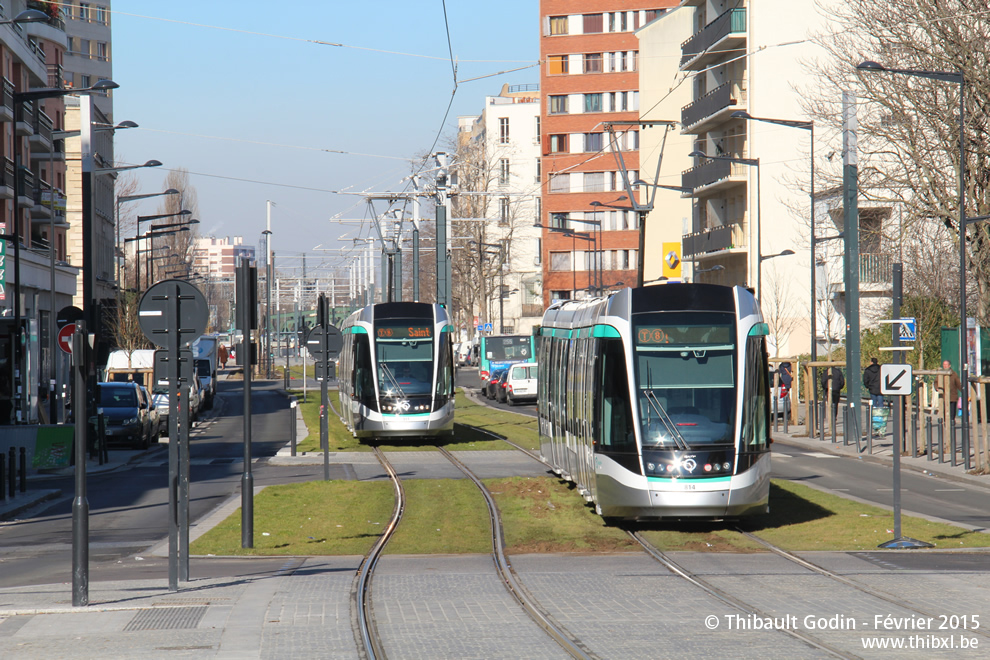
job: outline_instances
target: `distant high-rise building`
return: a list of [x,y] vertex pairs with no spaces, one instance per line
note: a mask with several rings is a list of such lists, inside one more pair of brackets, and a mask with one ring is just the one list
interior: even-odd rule
[[192,256],[191,271],[211,280],[233,280],[238,258],[246,258],[251,260],[255,259],[255,246],[244,244],[241,236],[218,238],[210,236],[196,238],[191,249]]
[[[103,79],[112,80],[112,61],[111,0],[65,0],[61,4],[66,34],[68,38],[68,46],[62,67],[62,76],[66,88],[86,88]],[[113,115],[112,92],[108,94],[98,94],[94,96],[96,106],[108,118],[112,121]]]
[[639,178],[639,51],[635,31],[678,3],[674,1],[544,0],[540,2],[541,30],[542,155],[543,292],[546,305],[557,299],[581,298],[593,293],[636,284],[639,264],[640,214],[630,208],[627,185]]

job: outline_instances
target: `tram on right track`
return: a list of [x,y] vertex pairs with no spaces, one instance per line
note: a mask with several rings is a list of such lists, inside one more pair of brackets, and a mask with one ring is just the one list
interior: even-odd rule
[[767,327],[756,299],[749,289],[705,284],[673,283],[622,290],[603,298],[555,303],[544,314],[539,343],[539,421],[542,458],[564,479],[571,481],[602,517],[619,520],[732,519],[767,512],[769,505],[770,446],[769,369],[766,347]]

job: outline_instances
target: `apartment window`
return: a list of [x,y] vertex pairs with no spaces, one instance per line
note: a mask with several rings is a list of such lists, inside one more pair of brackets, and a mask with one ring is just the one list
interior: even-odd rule
[[555,134],[549,136],[549,145],[551,153],[568,153],[568,134]]
[[90,40],[84,39],[79,39],[79,54],[80,54],[88,58],[91,54],[91,44]]
[[549,105],[548,114],[568,114],[568,95],[554,95],[549,97]]
[[558,213],[550,213],[550,227],[556,229],[568,229],[568,220],[569,218],[568,213]]
[[618,96],[619,106],[618,111],[629,111],[628,100],[628,92],[620,92]]
[[510,174],[510,166],[508,158],[503,158],[499,160],[499,185],[508,185]]
[[628,16],[627,12],[620,12],[620,31],[624,32],[628,30]]
[[609,32],[616,32],[616,14],[613,12],[609,14]]
[[618,71],[627,71],[626,58],[626,54],[625,50],[618,53]]
[[499,223],[506,226],[509,222],[510,213],[509,198],[505,197],[499,198]]
[[584,136],[585,145],[584,152],[598,152],[603,150],[603,133],[586,133]]
[[499,144],[509,144],[509,118],[505,117],[501,117],[498,121],[499,125]]
[[80,2],[78,6],[78,11],[77,16],[78,20],[89,21],[90,7],[89,3],[84,3]]
[[629,54],[629,62],[630,60],[629,69],[631,71],[638,71],[638,51],[631,51]]
[[571,271],[572,256],[572,252],[550,252],[550,271]]
[[101,24],[107,25],[109,16],[108,13],[107,8],[102,6],[96,6],[96,21]]
[[586,172],[584,175],[584,183],[583,192],[604,192],[604,172]]
[[645,10],[645,21],[648,23],[656,19],[660,10]]
[[565,193],[570,192],[570,180],[569,182],[570,175],[567,173],[553,175],[550,179],[549,186],[549,192],[554,193]]
[[583,17],[583,32],[586,34],[599,33],[603,32],[603,14],[585,14]]
[[108,44],[104,42],[97,42],[97,56],[100,61],[108,61]]
[[602,93],[584,94],[584,112],[589,113],[598,112],[602,111]]
[[569,60],[567,55],[552,55],[548,57],[548,75],[561,75],[570,73],[568,65]]
[[80,86],[84,88],[88,88],[92,86],[91,81],[91,76],[83,74],[80,77]]
[[550,35],[564,35],[568,34],[568,16],[551,16],[549,20],[550,22]]
[[571,299],[571,292],[568,290],[551,290],[551,301],[558,301],[567,300]]
[[542,174],[542,163],[541,158],[536,158],[536,162],[534,182],[536,183],[540,183]]
[[535,201],[536,202],[535,209],[536,210],[534,222],[537,226],[542,225],[542,197],[537,197]]
[[535,118],[535,126],[536,144],[539,144],[539,140],[541,133],[541,118],[538,114]]
[[602,66],[603,58],[602,53],[589,53],[584,55],[584,73],[602,73]]
[[[536,247],[535,254],[534,265],[539,265],[542,261],[542,239],[538,238],[534,240],[536,240]],[[526,291],[528,295],[530,292],[528,287]]]

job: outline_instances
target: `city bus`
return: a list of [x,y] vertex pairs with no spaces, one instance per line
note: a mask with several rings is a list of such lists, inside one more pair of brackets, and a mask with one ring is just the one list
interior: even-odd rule
[[516,363],[531,362],[535,360],[535,339],[533,335],[510,335],[488,336],[482,335],[480,339],[479,368],[480,380],[483,388],[492,373],[503,370]]

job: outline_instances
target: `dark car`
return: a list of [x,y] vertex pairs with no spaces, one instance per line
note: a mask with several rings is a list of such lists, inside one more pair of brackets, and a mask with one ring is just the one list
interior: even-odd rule
[[492,400],[496,399],[496,388],[498,385],[499,380],[506,371],[505,369],[492,372],[485,384],[484,393],[487,399]]
[[506,369],[501,375],[495,387],[495,399],[499,402],[506,403],[507,399],[507,381],[510,371]]
[[148,448],[152,434],[149,404],[141,392],[139,384],[132,382],[104,382],[97,384],[97,407],[103,411],[106,439],[108,444],[124,443],[139,449]]

